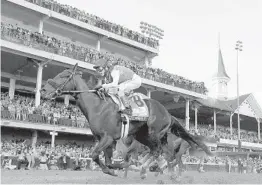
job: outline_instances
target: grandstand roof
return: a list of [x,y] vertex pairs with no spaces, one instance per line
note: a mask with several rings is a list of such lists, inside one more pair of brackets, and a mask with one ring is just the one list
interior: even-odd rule
[[[236,98],[229,100],[227,100],[227,103],[234,111],[238,108],[237,103],[237,96]],[[251,94],[252,93],[247,93],[249,94],[246,94],[239,96],[239,104],[241,105]]]
[[[217,109],[231,112],[235,112],[237,109],[237,98],[234,98],[229,100],[223,101],[225,100],[220,100],[213,98],[210,97],[206,99],[201,99],[197,100],[198,102],[207,107],[213,108]],[[239,98],[239,104],[241,105],[244,101],[248,99],[249,103],[257,118],[261,118],[262,120],[262,110],[261,108],[255,99],[252,93],[248,93],[248,94],[241,95]]]
[[228,107],[227,101],[220,100],[213,98],[209,97],[206,99],[204,99],[196,100],[200,103],[205,106],[218,109],[220,110],[231,111],[229,112],[233,111],[231,107],[229,105]]

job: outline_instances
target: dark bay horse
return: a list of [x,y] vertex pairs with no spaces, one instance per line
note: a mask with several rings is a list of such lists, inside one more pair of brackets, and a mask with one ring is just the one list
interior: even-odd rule
[[[117,105],[113,102],[111,98],[106,97],[105,100],[101,98],[95,90],[91,90],[82,78],[82,72],[77,69],[77,63],[72,70],[65,70],[53,78],[48,80],[46,84],[41,90],[41,94],[43,98],[51,99],[63,94],[71,94],[75,99],[77,104],[89,123],[89,126],[94,136],[99,141],[92,153],[92,158],[101,168],[104,173],[112,175],[115,175],[113,168],[114,168],[109,159],[112,154],[112,148],[113,142],[121,138],[122,119]],[[207,146],[185,130],[176,118],[169,114],[169,113],[165,107],[157,101],[152,99],[144,99],[149,111],[149,117],[148,121],[138,122],[140,121],[132,122],[130,124],[128,135],[132,135],[139,142],[149,147],[150,151],[150,156],[158,157],[160,152],[162,151],[160,140],[166,133],[170,128],[171,133],[186,140],[192,146],[195,144],[202,148],[206,153],[211,154]],[[103,150],[106,160],[106,165],[99,159],[99,155]]]

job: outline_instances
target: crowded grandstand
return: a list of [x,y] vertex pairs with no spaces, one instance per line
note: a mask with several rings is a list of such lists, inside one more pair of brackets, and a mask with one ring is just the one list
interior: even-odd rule
[[[182,157],[186,170],[213,171],[222,171],[244,173],[260,173],[262,169],[262,148],[261,133],[262,111],[252,94],[248,94],[240,96],[240,107],[236,106],[236,98],[227,98],[227,83],[230,79],[226,73],[223,62],[221,51],[219,49],[218,62],[219,68],[214,79],[217,95],[214,99],[207,96],[208,91],[203,82],[196,82],[151,66],[149,61],[158,55],[160,45],[159,41],[106,20],[73,7],[53,1],[42,0],[38,1],[30,0],[24,1],[2,0],[1,37],[1,163],[3,169],[16,170],[24,169],[53,170],[100,170],[96,164],[91,160],[91,154],[95,141],[86,118],[76,104],[74,99],[68,95],[62,96],[53,101],[41,98],[40,90],[49,78],[53,78],[57,73],[70,68],[77,62],[83,72],[83,76],[87,83],[93,86],[99,81],[93,69],[96,61],[101,58],[116,62],[120,65],[128,67],[143,78],[143,85],[137,91],[161,102],[172,115],[178,118],[186,129],[191,133],[208,137],[212,141],[208,143],[210,150],[219,153],[214,157],[208,157],[201,152],[195,153],[189,151]],[[133,170],[139,169],[139,162],[144,154],[144,148],[142,145],[133,164]],[[241,122],[240,139],[238,141],[237,115],[236,110],[240,111]],[[123,159],[116,146],[113,157],[114,161],[120,163]]]

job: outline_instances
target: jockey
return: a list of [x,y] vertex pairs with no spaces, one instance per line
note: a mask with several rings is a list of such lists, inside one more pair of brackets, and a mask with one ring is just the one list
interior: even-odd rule
[[126,97],[125,94],[140,87],[142,83],[142,79],[130,69],[123,66],[118,65],[110,64],[110,62],[105,60],[106,59],[101,59],[97,61],[95,66],[93,67],[105,81],[103,85],[102,86],[106,91],[110,88],[118,88],[118,95],[122,101],[122,102],[125,107],[123,110],[121,107],[121,112],[124,113],[131,115],[132,114],[132,110],[130,106],[129,102]]

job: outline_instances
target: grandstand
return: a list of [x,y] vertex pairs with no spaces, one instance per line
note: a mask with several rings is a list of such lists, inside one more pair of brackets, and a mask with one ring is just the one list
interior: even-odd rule
[[[230,79],[224,67],[221,51],[219,49],[218,62],[218,70],[213,79],[216,98],[207,97],[207,89],[203,82],[196,82],[177,75],[168,73],[160,69],[153,68],[150,61],[159,53],[160,45],[159,41],[146,37],[141,34],[95,16],[53,1],[42,0],[38,1],[30,0],[2,0],[1,36],[1,123],[2,155],[15,157],[17,148],[20,148],[24,140],[30,140],[30,144],[38,152],[46,148],[47,152],[54,152],[57,157],[66,152],[69,157],[76,157],[89,158],[90,148],[94,141],[86,119],[76,105],[73,99],[68,95],[58,98],[55,103],[42,100],[40,96],[40,90],[49,78],[53,78],[56,74],[78,63],[87,82],[94,85],[98,82],[93,67],[97,59],[102,58],[113,60],[132,69],[143,78],[143,85],[137,91],[161,102],[169,111],[173,115],[183,120],[185,127],[192,132],[196,131],[202,135],[219,138],[218,142],[211,146],[212,150],[233,152],[227,155],[234,155],[238,152],[246,151],[251,152],[262,152],[261,131],[262,111],[252,94],[242,95],[240,99],[240,107],[236,107],[236,99],[228,99],[227,94],[227,83]],[[241,142],[237,141],[237,125],[235,112],[239,109],[241,116]],[[252,153],[255,155],[260,159],[259,153]],[[187,162],[195,161],[189,158]]]

